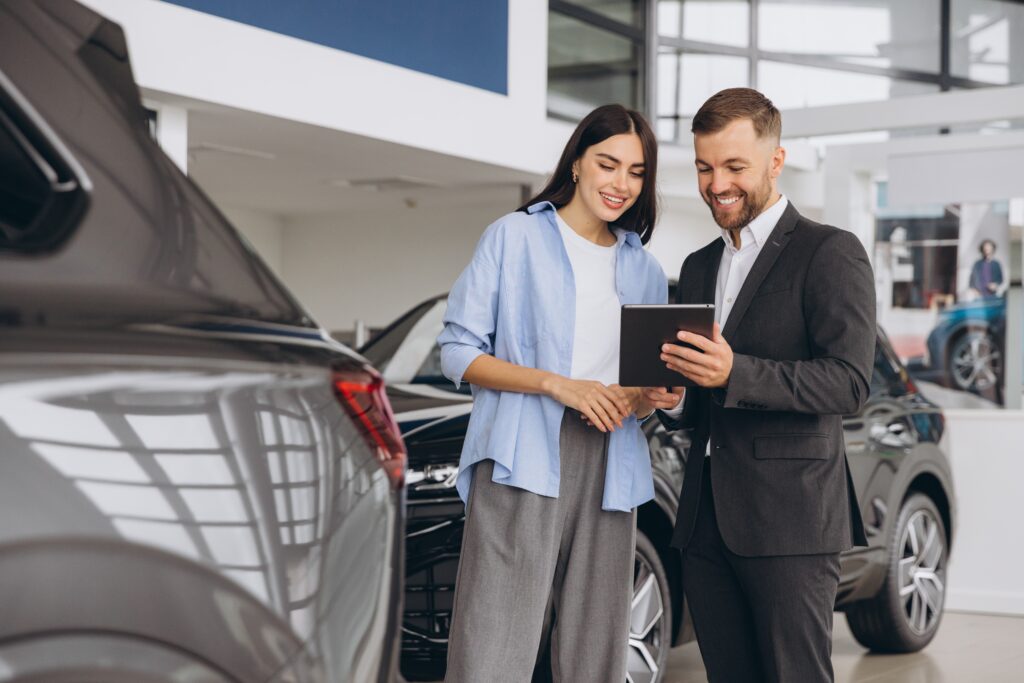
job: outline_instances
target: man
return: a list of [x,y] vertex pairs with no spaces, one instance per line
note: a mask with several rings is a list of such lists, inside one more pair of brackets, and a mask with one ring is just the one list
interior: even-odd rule
[[692,121],[699,189],[723,236],[690,256],[682,264],[676,298],[678,303],[716,303],[714,338],[680,332],[680,345],[664,345],[662,359],[696,387],[645,390],[668,429],[693,429],[673,541],[683,552],[683,584],[710,683],[778,681],[808,683],[833,680],[831,653],[832,616],[839,577],[839,552],[866,543],[845,456],[841,415],[857,412],[868,396],[876,335],[873,274],[865,252],[855,234],[805,220],[775,187],[784,164],[779,112],[764,95],[747,88],[720,91],[703,105]]
[[986,239],[981,242],[979,249],[981,256],[973,265],[969,280],[969,287],[976,295],[985,300],[994,300],[1000,298],[1000,292],[1003,281],[1002,265],[995,259],[996,245],[992,239]]

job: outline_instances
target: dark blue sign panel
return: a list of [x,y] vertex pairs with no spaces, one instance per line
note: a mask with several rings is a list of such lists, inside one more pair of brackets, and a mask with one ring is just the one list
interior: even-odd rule
[[163,0],[174,4],[243,23],[502,94],[507,94],[508,48],[508,0],[290,0]]

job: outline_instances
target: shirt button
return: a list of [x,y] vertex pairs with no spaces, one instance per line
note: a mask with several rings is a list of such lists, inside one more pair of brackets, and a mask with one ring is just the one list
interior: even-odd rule
[[727,298],[727,303],[733,303],[733,298],[729,297],[731,298]]

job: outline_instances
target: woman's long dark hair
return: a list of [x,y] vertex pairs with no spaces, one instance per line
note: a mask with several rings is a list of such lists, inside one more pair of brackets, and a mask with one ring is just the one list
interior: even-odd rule
[[641,192],[634,204],[612,225],[636,232],[644,245],[648,242],[654,230],[657,214],[656,176],[657,164],[657,144],[655,136],[645,118],[640,113],[618,104],[610,104],[599,107],[588,114],[577,126],[566,145],[551,177],[543,190],[518,210],[523,211],[535,203],[549,201],[558,209],[570,202],[576,192],[576,185],[572,179],[572,166],[590,147],[616,135],[634,133],[638,135],[643,150],[645,169]]

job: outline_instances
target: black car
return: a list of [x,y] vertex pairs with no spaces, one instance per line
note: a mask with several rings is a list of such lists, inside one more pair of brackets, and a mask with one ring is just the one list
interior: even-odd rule
[[194,683],[391,681],[397,673],[404,527],[404,448],[379,375],[362,357],[328,338],[193,183],[183,175],[152,141],[120,27],[70,0],[0,2],[0,603],[0,679],[5,681]]
[[[847,452],[871,546],[844,553],[836,608],[845,612],[853,634],[865,646],[877,651],[908,652],[923,648],[937,632],[943,610],[947,562],[952,539],[954,502],[949,462],[939,445],[945,423],[939,409],[920,394],[879,330],[870,398],[862,411],[844,419]],[[411,680],[436,680],[443,676],[453,591],[465,511],[454,488],[457,466],[473,400],[466,389],[459,393],[441,373],[437,339],[447,299],[438,297],[413,308],[361,350],[384,374],[409,453],[406,594],[401,664],[402,675]],[[679,553],[668,546],[675,517],[689,443],[686,433],[668,433],[653,419],[645,427],[654,467],[656,499],[639,508],[633,609],[629,642],[628,677],[635,683],[658,680],[671,647],[693,638],[681,588]]]

